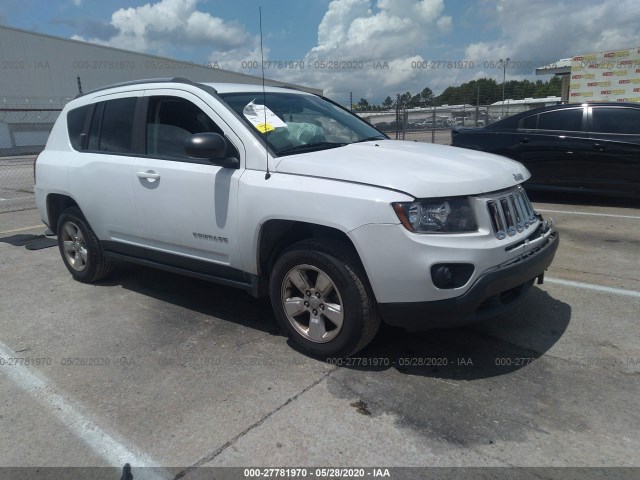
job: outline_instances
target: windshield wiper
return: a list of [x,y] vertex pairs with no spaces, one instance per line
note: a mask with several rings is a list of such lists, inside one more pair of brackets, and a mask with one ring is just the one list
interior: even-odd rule
[[385,140],[388,138],[377,136],[371,136],[373,137],[369,137],[362,139],[361,139],[351,143],[360,143],[370,141],[381,140]]
[[297,153],[302,153],[323,150],[332,148],[341,147],[347,145],[346,143],[324,142],[309,144],[295,146],[286,148],[277,152],[278,157],[279,156]]

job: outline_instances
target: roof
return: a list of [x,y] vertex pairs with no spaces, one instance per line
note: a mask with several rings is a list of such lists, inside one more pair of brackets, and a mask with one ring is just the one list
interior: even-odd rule
[[551,64],[536,68],[535,71],[536,75],[559,74],[571,74],[571,68],[572,58],[564,58],[552,63]]
[[580,108],[585,106],[596,107],[629,107],[637,109],[640,108],[640,104],[629,102],[590,102],[581,104],[577,103],[569,104],[569,103],[558,105],[545,106],[524,111],[499,121],[500,122],[513,118],[515,119],[534,114],[565,109],[571,109]]

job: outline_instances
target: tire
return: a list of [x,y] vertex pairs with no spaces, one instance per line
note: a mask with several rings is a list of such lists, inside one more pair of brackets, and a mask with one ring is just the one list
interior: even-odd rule
[[380,318],[372,292],[363,269],[352,250],[340,242],[332,239],[313,239],[300,242],[287,249],[276,261],[270,275],[270,296],[276,318],[281,327],[301,350],[316,357],[344,357],[352,355],[366,346],[374,337],[380,325]]
[[57,230],[58,247],[64,263],[74,279],[84,283],[92,283],[106,278],[113,271],[113,262],[105,257],[100,243],[80,210],[76,207],[70,207],[63,211],[58,221]]

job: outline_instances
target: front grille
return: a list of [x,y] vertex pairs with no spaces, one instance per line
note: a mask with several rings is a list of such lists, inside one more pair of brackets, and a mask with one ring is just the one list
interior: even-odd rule
[[487,206],[494,234],[500,240],[524,231],[536,222],[536,214],[523,188],[518,186],[497,196],[487,202]]

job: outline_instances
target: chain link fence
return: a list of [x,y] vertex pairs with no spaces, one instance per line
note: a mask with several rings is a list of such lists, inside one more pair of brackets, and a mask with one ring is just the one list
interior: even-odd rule
[[0,104],[0,213],[35,208],[35,203],[33,173],[33,163],[37,154],[43,150],[50,132],[57,118],[65,103],[70,100],[66,98],[54,99],[27,98],[23,99],[11,99],[3,98]]
[[444,106],[369,112],[357,112],[358,115],[394,139],[426,142],[447,145],[451,144],[451,129],[457,126],[470,127],[483,127],[500,119],[534,108],[526,104],[514,105],[493,105],[476,106],[468,105]]

